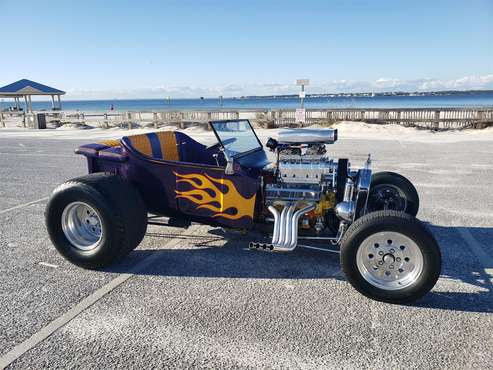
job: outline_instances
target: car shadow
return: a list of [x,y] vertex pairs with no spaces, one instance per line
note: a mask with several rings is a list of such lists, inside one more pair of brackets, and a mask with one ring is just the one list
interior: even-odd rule
[[320,252],[297,249],[291,253],[276,253],[260,251],[252,251],[248,249],[249,237],[241,235],[221,234],[217,229],[203,236],[177,235],[162,233],[148,233],[147,237],[153,241],[152,245],[158,247],[162,240],[168,240],[172,238],[179,240],[179,246],[168,249],[138,249],[134,251],[124,260],[120,263],[110,266],[106,271],[122,273],[127,272],[140,261],[153,255],[153,262],[143,269],[133,273],[145,275],[225,278],[270,279],[316,279],[333,278],[342,279],[343,276],[339,268],[339,258],[337,254],[328,254],[321,258]]
[[[136,249],[124,260],[104,270],[113,273],[132,273],[138,275],[148,275],[168,277],[240,278],[245,279],[329,279],[346,280],[339,266],[339,258],[337,254],[300,248],[290,253],[276,253],[248,250],[248,243],[253,236],[225,233],[220,229],[212,229],[205,235],[169,234],[164,227],[162,232],[148,232],[147,236],[156,249]],[[443,258],[442,274],[436,288],[421,299],[409,306],[457,311],[493,313],[493,278],[484,270],[493,268],[487,260],[479,262],[465,241],[461,238],[458,227],[447,227],[428,225],[439,242]],[[493,240],[493,228],[466,228],[483,245],[489,240]],[[167,249],[158,248],[171,238],[179,240],[178,245]],[[152,256],[152,263],[145,263],[143,268],[135,269],[137,263]],[[492,251],[485,251],[490,257]],[[460,280],[460,284],[453,283]]]

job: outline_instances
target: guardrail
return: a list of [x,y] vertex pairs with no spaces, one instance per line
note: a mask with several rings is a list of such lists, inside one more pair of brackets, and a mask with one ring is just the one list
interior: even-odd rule
[[[157,127],[173,124],[183,128],[190,124],[205,124],[210,120],[249,118],[263,126],[271,128],[280,127],[296,127],[317,124],[330,124],[340,121],[356,121],[385,124],[392,123],[438,130],[445,129],[482,128],[493,124],[493,107],[466,108],[368,108],[306,109],[305,114],[305,122],[296,122],[296,111],[292,109],[267,110],[257,109],[200,111],[196,110],[184,111],[138,111],[93,113],[73,112],[38,112],[47,114],[47,120],[58,124],[73,123],[87,123],[92,122],[104,128],[115,126],[131,128],[136,126]],[[13,115],[22,116],[25,125],[27,114],[20,112],[0,112],[0,126],[5,127],[5,116]]]

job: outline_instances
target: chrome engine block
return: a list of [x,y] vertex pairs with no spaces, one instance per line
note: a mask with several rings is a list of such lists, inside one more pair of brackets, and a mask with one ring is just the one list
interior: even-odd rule
[[316,202],[320,200],[322,193],[329,191],[334,188],[336,181],[337,163],[325,156],[326,150],[324,144],[316,143],[318,144],[300,144],[290,145],[278,151],[277,172],[277,182],[274,184],[267,184],[266,189],[266,198],[273,201],[288,201],[303,200]]
[[335,175],[336,165],[333,160],[324,156],[310,155],[281,155],[278,162],[278,169],[281,182],[286,183],[320,184],[333,184],[335,181],[334,177]]

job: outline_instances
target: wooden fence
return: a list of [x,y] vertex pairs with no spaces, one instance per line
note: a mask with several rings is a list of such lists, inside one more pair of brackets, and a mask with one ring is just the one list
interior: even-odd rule
[[[397,108],[389,109],[370,108],[366,109],[341,109],[319,110],[307,110],[305,117],[305,124],[310,125],[320,123],[332,123],[340,121],[358,121],[372,123],[388,124],[393,123],[408,126],[413,126],[434,129],[457,129],[474,127],[479,128],[493,124],[493,108]],[[290,126],[296,125],[295,115],[295,111],[280,110],[270,112],[275,127]]]
[[[192,111],[154,111],[94,113],[44,112],[47,116],[47,120],[61,124],[68,123],[95,123],[104,128],[115,126],[120,126],[130,128],[138,126],[154,127],[156,128],[164,125],[175,124],[182,128],[190,124],[206,124],[211,120],[234,119],[244,118],[254,121],[263,126],[272,128],[279,127],[296,127],[317,124],[327,125],[341,121],[357,121],[384,124],[394,123],[406,126],[412,126],[438,130],[472,128],[483,128],[493,124],[493,107],[484,107],[482,108],[398,108],[386,109],[374,108],[358,109],[354,108],[342,109],[307,109],[305,115],[305,123],[297,122],[295,110],[263,110],[259,109],[239,110]],[[6,112],[0,112],[0,127],[4,126],[4,117],[10,114]],[[25,115],[22,121],[26,122]]]

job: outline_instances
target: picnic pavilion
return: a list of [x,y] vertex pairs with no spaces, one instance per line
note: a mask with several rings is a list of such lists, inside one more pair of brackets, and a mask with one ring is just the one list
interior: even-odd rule
[[0,98],[10,98],[14,99],[15,107],[16,111],[20,111],[20,100],[23,98],[25,105],[24,111],[27,113],[33,113],[32,104],[32,96],[51,96],[52,104],[52,110],[61,110],[62,106],[60,97],[65,94],[65,92],[55,88],[51,87],[26,79],[22,79],[18,81],[2,87],[0,89]]

